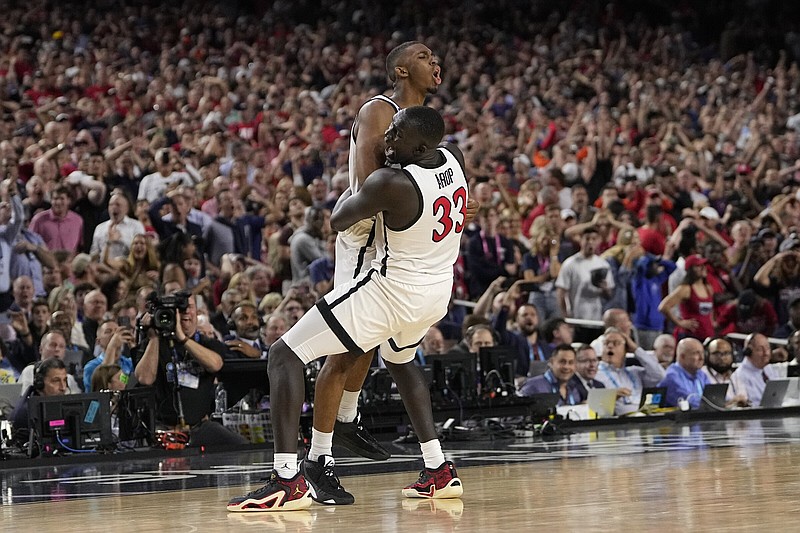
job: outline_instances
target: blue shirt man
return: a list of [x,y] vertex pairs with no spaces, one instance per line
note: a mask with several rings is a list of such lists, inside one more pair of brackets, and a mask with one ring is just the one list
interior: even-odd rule
[[698,339],[686,338],[677,343],[676,362],[671,364],[667,369],[664,377],[657,386],[667,388],[666,399],[666,406],[678,406],[681,399],[688,401],[689,405],[692,409],[697,409],[701,404],[704,386],[709,383],[707,375],[700,370],[704,364],[704,348]]
[[530,396],[534,394],[549,393],[555,393],[559,395],[558,406],[579,404],[586,400],[585,389],[582,393],[577,380],[573,379],[575,374],[575,351],[569,344],[562,344],[556,347],[547,363],[549,367],[545,374],[528,379],[519,390],[521,396]]
[[115,363],[119,365],[124,375],[129,376],[133,371],[133,363],[131,357],[120,354],[124,344],[133,345],[134,340],[131,328],[120,328],[115,321],[108,321],[102,322],[97,331],[96,357],[85,364],[83,371],[83,382],[85,391],[91,391],[91,382],[92,376],[97,367],[103,363],[110,356],[109,364]]
[[674,262],[648,254],[637,260],[634,275],[631,282],[632,296],[636,304],[632,317],[632,321],[637,330],[646,330],[663,331],[665,318],[658,308],[662,298],[662,287],[664,283],[675,270],[676,266]]

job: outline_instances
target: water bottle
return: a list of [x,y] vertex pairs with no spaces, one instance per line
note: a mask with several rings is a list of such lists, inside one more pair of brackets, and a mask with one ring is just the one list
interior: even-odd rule
[[221,416],[226,411],[227,407],[227,392],[224,387],[222,383],[218,383],[216,387],[215,396],[215,415]]

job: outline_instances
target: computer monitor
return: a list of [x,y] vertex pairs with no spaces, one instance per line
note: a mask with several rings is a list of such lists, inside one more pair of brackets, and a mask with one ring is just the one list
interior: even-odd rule
[[480,365],[480,380],[482,391],[501,389],[513,393],[515,389],[514,384],[514,380],[516,373],[516,365],[517,361],[516,350],[505,346],[494,346],[492,347],[482,347],[479,349],[478,358]]
[[234,405],[247,395],[253,389],[257,389],[261,394],[269,395],[269,383],[267,371],[267,360],[257,359],[239,358],[225,360],[222,368],[217,375],[218,379],[223,385],[227,394],[227,403],[229,407]]
[[644,387],[641,396],[639,408],[641,409],[656,408],[661,408],[665,406],[667,390],[667,387]]
[[473,353],[466,353],[452,352],[444,354],[432,354],[426,355],[426,362],[431,363],[433,377],[431,385],[432,399],[433,403],[446,404],[458,403],[468,400],[474,400],[477,395],[477,356]]
[[139,387],[120,391],[117,401],[116,413],[119,421],[119,441],[124,442],[135,441],[135,446],[152,446],[156,444],[155,437],[156,399],[154,387]]
[[61,396],[31,396],[28,401],[29,413],[29,427],[33,431],[40,448],[45,451],[63,450],[70,451],[92,451],[112,447],[113,443],[110,412],[110,392],[94,392]]

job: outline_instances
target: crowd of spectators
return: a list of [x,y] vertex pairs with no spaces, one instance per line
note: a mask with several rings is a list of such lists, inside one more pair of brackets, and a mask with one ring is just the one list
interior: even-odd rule
[[[127,376],[135,365],[118,347],[132,342],[106,323],[135,324],[150,292],[171,283],[196,295],[197,331],[208,338],[249,341],[243,350],[229,341],[230,356],[258,357],[330,287],[332,276],[330,210],[347,184],[350,127],[358,108],[369,96],[389,90],[384,64],[386,51],[406,40],[420,39],[440,57],[443,83],[428,103],[445,116],[448,141],[458,143],[465,155],[472,194],[483,207],[465,234],[452,297],[478,303],[475,311],[455,303],[439,328],[446,342],[466,344],[461,327],[484,321],[516,346],[531,368],[574,339],[562,318],[601,320],[609,309],[622,309],[632,318],[639,344],[648,351],[662,332],[700,338],[733,331],[788,336],[800,325],[800,101],[800,38],[779,30],[795,9],[784,5],[769,19],[715,19],[709,32],[703,5],[665,11],[658,3],[644,3],[640,14],[627,4],[578,2],[568,7],[510,0],[484,4],[408,2],[392,7],[351,0],[320,7],[308,2],[241,3],[32,3],[5,5],[0,35],[0,295],[1,379],[15,381],[55,330],[78,366],[114,366]],[[93,376],[79,372],[76,387],[89,391]],[[498,279],[523,280],[510,294]],[[257,321],[263,332],[258,340],[250,330]]]

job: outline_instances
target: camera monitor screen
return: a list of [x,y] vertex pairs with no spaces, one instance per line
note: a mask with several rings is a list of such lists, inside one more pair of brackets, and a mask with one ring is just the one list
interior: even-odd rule
[[426,361],[432,365],[432,379],[431,388],[433,401],[437,403],[459,403],[465,400],[474,400],[477,395],[477,359],[475,353],[449,353],[445,354],[432,354],[426,355]]
[[119,422],[119,438],[120,442],[135,441],[139,444],[151,446],[155,444],[155,423],[156,399],[154,387],[136,387],[136,388],[120,391],[116,409]]
[[516,350],[505,346],[496,346],[492,347],[481,347],[478,354],[480,365],[480,372],[481,382],[483,390],[500,388],[505,389],[509,388],[513,390],[516,367]]
[[97,450],[113,446],[110,411],[110,392],[95,392],[91,393],[44,397],[40,396],[31,396],[29,400],[29,427],[34,431],[41,447],[45,448],[84,451]]

